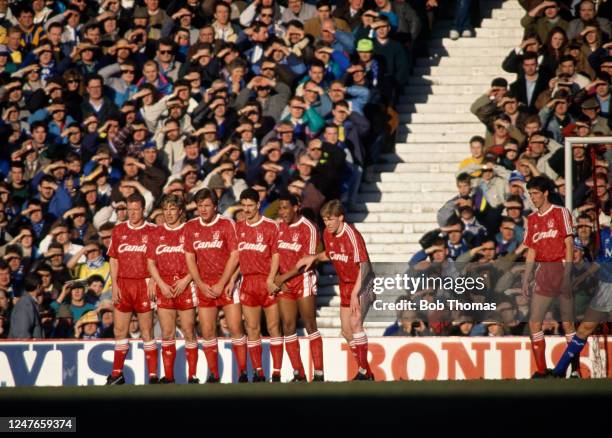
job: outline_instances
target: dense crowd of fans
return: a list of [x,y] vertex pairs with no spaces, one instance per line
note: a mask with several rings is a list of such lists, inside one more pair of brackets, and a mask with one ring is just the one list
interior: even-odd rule
[[[534,176],[548,176],[550,200],[556,205],[565,205],[565,196],[572,196],[575,246],[573,287],[577,319],[581,318],[597,285],[597,279],[591,268],[599,229],[610,226],[611,207],[612,144],[596,145],[574,144],[572,148],[572,194],[565,191],[564,142],[565,137],[592,137],[612,135],[612,119],[610,90],[612,74],[612,35],[610,2],[534,1],[521,2],[526,11],[521,23],[525,30],[521,43],[507,55],[501,67],[509,73],[517,73],[517,80],[510,84],[503,78],[493,78],[490,89],[472,104],[471,110],[486,127],[486,134],[473,136],[470,141],[470,156],[460,163],[456,178],[457,195],[445,203],[437,214],[439,228],[426,234],[420,241],[423,248],[410,261],[410,272],[439,276],[461,275],[487,278],[487,293],[466,293],[461,299],[466,302],[495,302],[498,310],[488,313],[400,312],[397,322],[386,330],[388,335],[484,335],[525,334],[530,301],[521,294],[521,279],[526,248],[523,244],[527,215],[535,211],[525,187]],[[547,313],[544,329],[547,334],[563,334],[557,307]],[[400,298],[416,300],[440,298],[439,290],[424,290],[412,297]]]
[[[106,251],[114,224],[126,220],[126,198],[135,191],[145,197],[147,218],[156,224],[163,220],[158,204],[162,194],[174,193],[184,198],[193,214],[192,196],[199,188],[208,187],[218,193],[221,213],[240,219],[239,196],[245,187],[254,187],[260,194],[264,215],[276,216],[279,192],[286,191],[300,195],[305,214],[314,217],[325,200],[339,198],[349,207],[354,201],[365,166],[377,162],[380,154],[393,146],[398,117],[394,108],[399,92],[408,79],[414,54],[424,50],[436,1],[348,0],[343,1],[263,0],[229,2],[205,0],[106,0],[0,1],[0,249],[0,338],[113,336],[110,274]],[[42,293],[35,288],[34,275],[42,278]],[[33,334],[33,318],[42,322]],[[129,331],[138,336],[137,321]]]

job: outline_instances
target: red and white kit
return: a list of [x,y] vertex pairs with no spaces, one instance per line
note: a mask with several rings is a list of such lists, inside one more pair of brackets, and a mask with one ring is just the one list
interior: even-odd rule
[[[279,226],[279,231],[276,249],[280,256],[279,271],[283,274],[293,269],[299,260],[304,256],[316,254],[319,241],[319,234],[316,226],[306,218],[302,217],[295,223],[289,225],[283,222]],[[294,300],[309,296],[316,295],[317,291],[316,279],[316,275],[313,269],[311,269],[290,279],[286,283],[287,289],[279,293],[278,296],[284,298]]]
[[236,224],[236,231],[238,242],[240,269],[242,276],[240,287],[240,302],[247,306],[260,306],[267,307],[276,303],[276,297],[269,296],[266,281],[270,271],[272,255],[277,252],[278,226],[274,221],[262,216],[256,223],[252,224],[242,221]]
[[146,222],[141,226],[134,228],[126,221],[115,226],[112,233],[112,239],[108,251],[108,255],[118,260],[118,273],[117,278],[121,292],[121,297],[115,308],[122,312],[132,312],[143,313],[152,310],[152,305],[147,292],[147,283],[150,276],[147,267],[147,245],[156,227]]
[[330,258],[338,276],[340,283],[341,307],[350,307],[350,301],[352,290],[359,274],[359,264],[369,260],[364,240],[360,233],[351,225],[344,223],[339,233],[335,235],[325,229],[323,235],[326,255]]
[[541,214],[536,211],[528,216],[524,244],[537,252],[535,261],[540,263],[536,271],[535,278],[536,284],[535,293],[546,296],[560,296],[564,269],[563,263],[566,255],[566,249],[564,241],[567,236],[573,235],[573,226],[570,212],[564,207],[552,205],[545,213]]
[[[155,261],[160,275],[164,282],[170,286],[188,274],[188,270],[184,255],[184,235],[185,223],[174,229],[172,229],[164,225],[156,227],[155,232],[151,234],[147,248],[147,258]],[[181,294],[173,298],[168,298],[163,295],[158,287],[156,288],[157,306],[166,309],[187,310],[197,306],[198,300],[193,283],[190,283]]]
[[[186,224],[184,232],[185,238],[185,251],[190,253],[195,254],[199,273],[203,281],[208,285],[212,286],[219,281],[232,251],[237,250],[237,245],[234,221],[218,214],[208,225],[199,218],[193,219]],[[237,290],[228,298],[224,293],[216,299],[210,299],[198,290],[199,307],[222,307],[226,305],[240,302]]]

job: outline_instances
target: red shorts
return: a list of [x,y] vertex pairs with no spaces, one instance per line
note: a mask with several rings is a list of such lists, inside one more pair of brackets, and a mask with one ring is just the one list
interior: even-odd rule
[[341,306],[342,307],[350,307],[351,297],[352,292],[354,287],[354,283],[340,283],[339,288],[340,288]]
[[199,303],[199,307],[213,308],[212,307],[222,308],[228,305],[240,303],[239,288],[238,282],[234,287],[234,288],[230,297],[229,297],[224,293],[216,299],[212,299],[207,297],[197,288],[197,295]]
[[310,271],[300,275],[299,278],[293,278],[288,283],[294,283],[289,285],[287,289],[279,292],[277,296],[282,299],[296,300],[311,296],[317,296],[316,274],[312,271]]
[[267,275],[248,275],[243,277],[240,282],[240,303],[243,305],[253,307],[268,307],[277,303],[277,297],[268,295],[267,282]]
[[[179,311],[192,309],[198,305],[198,297],[196,293],[196,287],[192,281],[179,296],[168,298],[163,295],[158,287],[156,287],[156,300],[158,308],[179,310]],[[180,278],[163,278],[164,282],[171,286]]]
[[551,297],[559,297],[562,293],[562,287],[564,275],[564,267],[563,262],[543,262],[538,265],[535,275],[535,284],[534,293],[544,296]]
[[119,311],[127,313],[135,311],[137,313],[145,313],[152,310],[152,303],[148,296],[147,287],[147,279],[118,278],[118,282],[121,292],[121,297],[115,308]]

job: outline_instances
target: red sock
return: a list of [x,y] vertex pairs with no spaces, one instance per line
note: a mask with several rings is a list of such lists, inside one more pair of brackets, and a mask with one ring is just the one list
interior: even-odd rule
[[311,354],[313,362],[314,368],[317,371],[323,371],[323,344],[321,336],[318,330],[308,335],[310,347]]
[[298,339],[295,333],[292,335],[284,337],[285,344],[285,348],[289,357],[291,363],[294,370],[298,372],[301,377],[305,375],[303,366],[300,354],[300,347]]
[[157,346],[156,342],[153,340],[144,343],[145,356],[149,374],[149,376],[157,376],[158,364]]
[[272,358],[273,366],[273,374],[280,374],[282,366],[283,354],[283,337],[276,337],[274,338],[270,338],[270,350]]
[[129,344],[127,339],[115,340],[114,355],[112,374],[113,379],[114,378],[120,375],[122,372],[125,360],[126,357],[129,351]]
[[238,368],[238,374],[240,374],[246,370],[247,364],[247,338],[244,334],[240,339],[232,338],[232,348],[236,361]]
[[176,345],[175,340],[167,340],[162,342],[162,359],[164,370],[164,374],[166,379],[174,381],[174,367],[176,355]]
[[532,334],[531,339],[532,349],[534,356],[538,374],[545,374],[547,369],[546,365],[545,352],[545,341],[543,332],[539,330],[539,332]]
[[203,340],[203,350],[205,354],[208,365],[209,371],[215,378],[219,378],[218,363],[218,342],[217,338],[210,340]]
[[186,359],[188,366],[188,378],[195,378],[197,374],[198,350],[198,345],[197,341],[191,341],[193,342],[185,341],[185,353]]
[[257,370],[262,370],[262,352],[261,339],[258,339],[254,341],[248,341],[247,346],[251,362],[252,367]]
[[355,345],[357,357],[357,361],[360,368],[364,370],[369,374],[372,374],[368,362],[368,343],[366,333],[364,332],[353,333],[353,338]]
[[359,366],[358,356],[357,352],[357,348],[354,339],[349,342],[349,347],[353,357],[358,366]]

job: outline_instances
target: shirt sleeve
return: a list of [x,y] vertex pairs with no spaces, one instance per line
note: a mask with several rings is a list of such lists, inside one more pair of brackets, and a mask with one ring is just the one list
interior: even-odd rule
[[184,240],[184,251],[188,253],[195,253],[193,246],[194,239],[193,238],[193,232],[192,232],[190,223],[187,223],[184,228],[183,230]]
[[560,227],[562,232],[563,238],[573,235],[573,222],[572,217],[569,211],[565,208],[561,208],[561,222]]
[[533,226],[531,225],[531,221],[527,220],[526,225],[526,231],[525,229],[523,244],[528,248],[533,249],[534,247],[529,243],[532,242],[533,232]]
[[366,262],[369,260],[366,247],[365,242],[361,234],[356,230],[351,227],[347,228],[350,232],[349,236],[351,237],[351,241],[354,247],[354,259],[356,263]]
[[114,227],[111,236],[111,241],[109,247],[107,251],[108,256],[113,258],[117,258],[116,242],[118,241],[118,227]]
[[238,245],[236,231],[236,226],[234,222],[230,220],[228,223],[226,232],[227,234],[227,240],[228,248],[230,252],[235,251],[238,249]]
[[147,251],[146,253],[147,259],[154,260],[156,259],[156,255],[155,252],[157,245],[158,241],[157,234],[155,233],[149,233],[149,237],[147,241]]
[[278,249],[277,244],[278,246],[279,232],[279,228],[278,224],[274,223],[273,222],[271,229],[272,239],[270,247],[271,247],[271,254],[273,255],[278,253]]

